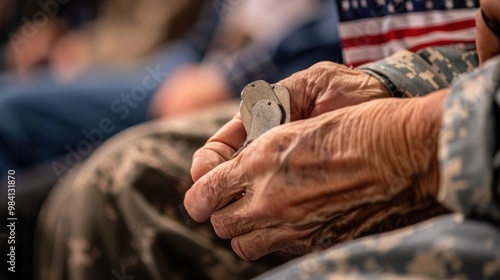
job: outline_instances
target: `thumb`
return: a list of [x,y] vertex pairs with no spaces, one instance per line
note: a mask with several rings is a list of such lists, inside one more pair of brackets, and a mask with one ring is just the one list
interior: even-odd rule
[[246,136],[246,132],[240,117],[239,113],[208,140],[208,142],[194,154],[191,170],[191,176],[195,182],[214,168],[224,162],[229,160],[232,156],[244,143]]

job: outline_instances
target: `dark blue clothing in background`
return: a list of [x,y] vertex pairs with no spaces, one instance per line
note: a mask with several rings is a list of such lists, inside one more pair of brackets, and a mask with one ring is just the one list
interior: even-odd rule
[[[68,162],[87,157],[96,146],[115,134],[127,128],[148,120],[147,109],[152,96],[164,78],[172,71],[183,64],[201,62],[206,54],[213,39],[215,30],[221,21],[215,9],[210,4],[198,24],[184,38],[172,44],[148,63],[126,73],[96,69],[74,82],[66,84],[59,83],[44,71],[33,74],[31,81],[25,84],[7,74],[0,78],[0,161],[0,173],[9,168],[23,168],[45,161],[51,163],[54,158],[64,158],[55,168],[64,169]],[[313,20],[304,24],[283,38],[277,46],[268,48],[250,43],[231,57],[233,63],[229,64],[219,63],[236,98],[247,83],[257,79],[265,79],[271,82],[277,81],[322,60],[340,61],[341,57],[339,38],[336,27],[337,17],[336,5],[330,1],[325,1],[320,15]],[[144,79],[148,80],[146,85]]]

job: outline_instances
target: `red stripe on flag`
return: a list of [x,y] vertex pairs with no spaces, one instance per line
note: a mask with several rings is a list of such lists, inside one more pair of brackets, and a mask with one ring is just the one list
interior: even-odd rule
[[[472,44],[476,42],[473,40],[442,40],[440,41],[435,41],[411,47],[408,50],[412,52],[416,52],[427,47],[438,46],[443,46],[457,44]],[[349,66],[357,67],[364,64],[369,63],[374,61],[371,60],[367,60],[363,61],[356,61],[352,63],[346,64]]]
[[473,19],[464,21],[458,22],[437,26],[431,26],[422,28],[404,29],[394,30],[387,32],[383,34],[371,36],[365,36],[353,37],[342,39],[342,44],[344,48],[365,45],[375,45],[385,43],[394,40],[404,38],[421,36],[432,32],[441,31],[455,31],[463,29],[471,28],[475,26],[475,20]]

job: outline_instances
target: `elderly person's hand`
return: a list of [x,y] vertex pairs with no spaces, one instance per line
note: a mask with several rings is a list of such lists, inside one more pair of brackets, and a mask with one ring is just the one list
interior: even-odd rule
[[481,0],[481,10],[478,11],[476,15],[476,44],[480,61],[480,63],[483,63],[489,59],[499,54],[500,54],[500,36],[494,34],[486,24],[483,17],[482,12],[486,15],[486,17],[492,21],[500,22],[500,1],[496,0]]
[[222,164],[198,180],[186,194],[185,205],[188,212],[196,221],[203,221],[210,218],[216,232],[221,238],[232,239],[232,247],[239,256],[248,260],[253,260],[277,250],[303,253],[371,233],[392,229],[419,213],[435,206],[439,177],[437,157],[437,137],[441,122],[441,109],[447,90],[423,98],[377,100],[345,108],[307,120],[295,122],[272,129],[255,140],[235,159]]
[[[316,64],[308,69],[297,73],[283,80],[279,83],[287,87],[290,93],[291,103],[291,117],[292,121],[310,118],[347,106],[359,104],[373,99],[390,97],[388,90],[379,80],[362,71],[349,68],[345,66],[330,62],[322,62]],[[245,141],[246,134],[239,113],[234,118],[213,136],[202,149],[194,155],[191,173],[195,181],[212,169],[223,162],[227,161],[232,155]]]

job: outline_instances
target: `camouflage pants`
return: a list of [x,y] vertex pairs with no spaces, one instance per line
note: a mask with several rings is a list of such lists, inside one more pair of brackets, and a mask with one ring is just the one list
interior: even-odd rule
[[[185,191],[192,184],[189,173],[192,153],[211,135],[237,111],[237,103],[184,119],[157,122],[130,129],[105,144],[86,163],[63,179],[48,199],[40,216],[36,255],[38,278],[55,280],[62,279],[247,279],[261,274],[291,259],[283,254],[273,254],[257,262],[246,262],[239,259],[231,250],[229,243],[216,237],[209,223],[200,224],[189,221],[179,209]],[[388,233],[348,242],[321,253],[311,254],[263,275],[263,278],[281,279],[337,278],[373,278],[386,279],[390,277],[476,279],[483,278],[500,279],[500,230],[484,221],[465,220],[458,215],[448,215],[414,226]]]
[[64,178],[50,195],[39,218],[39,231],[36,249],[36,264],[37,278],[54,280],[61,279],[178,279],[247,279],[260,274],[290,259],[287,255],[275,254],[256,263],[244,262],[232,252],[229,242],[216,237],[209,222],[201,224],[188,220],[179,208],[186,190],[191,186],[190,169],[192,155],[216,130],[230,119],[238,109],[238,104],[234,103],[191,118],[171,121],[161,121],[133,128],[110,140],[95,153],[87,162]]

